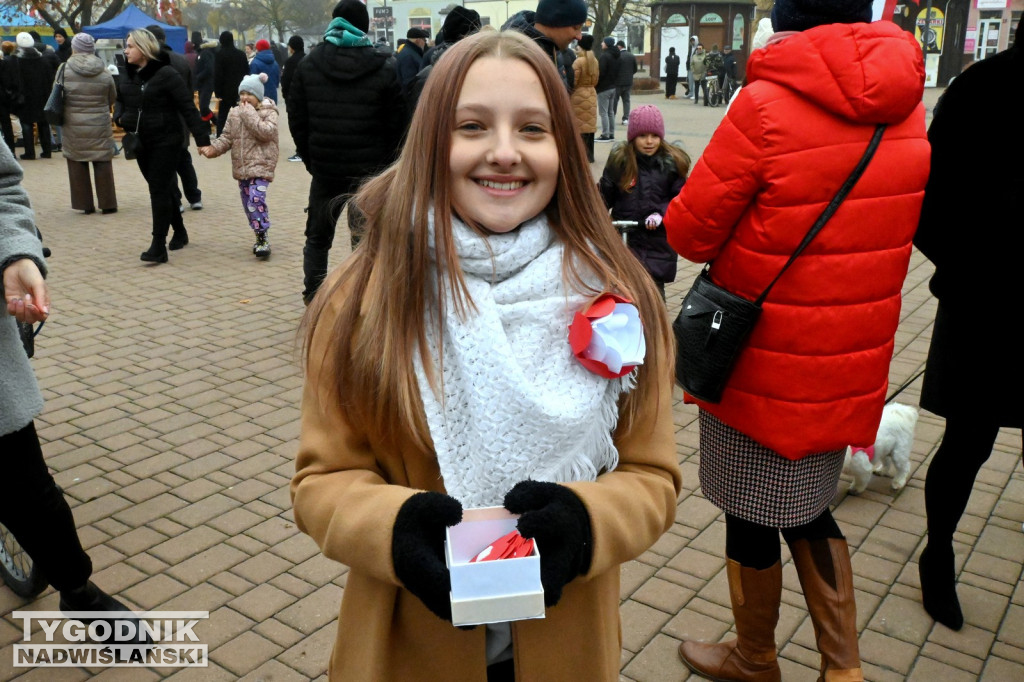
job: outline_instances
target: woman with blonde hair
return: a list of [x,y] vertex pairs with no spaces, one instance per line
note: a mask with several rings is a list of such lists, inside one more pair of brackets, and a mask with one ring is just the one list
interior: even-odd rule
[[593,36],[585,33],[578,42],[577,57],[572,64],[575,85],[571,97],[574,113],[578,127],[586,148],[587,160],[594,163],[594,138],[597,128],[597,99],[596,86],[599,75],[598,59],[593,54]]
[[[291,490],[297,525],[317,542],[325,556],[350,566],[330,668],[331,680],[520,680],[617,680],[620,662],[619,567],[648,549],[673,522],[680,483],[672,426],[673,347],[661,299],[641,266],[622,244],[602,207],[574,127],[570,101],[555,66],[536,44],[518,33],[484,31],[459,41],[436,63],[421,97],[400,159],[361,188],[356,201],[366,215],[366,234],[359,247],[322,286],[306,312],[306,368],[300,446]],[[450,578],[443,554],[444,529],[460,522],[464,508],[500,506],[519,516],[518,531],[538,544],[546,617],[463,629],[451,625]],[[621,296],[624,314],[639,315],[627,346],[646,339],[646,353],[608,373],[575,357],[566,332],[574,316],[607,291]]]
[[143,262],[163,263],[168,261],[167,234],[173,226],[174,235],[170,243],[171,251],[188,243],[188,237],[179,208],[180,202],[176,192],[177,185],[176,170],[184,133],[181,123],[182,118],[194,137],[201,154],[209,147],[209,127],[201,120],[191,92],[181,77],[171,65],[155,36],[149,30],[137,29],[130,32],[125,44],[126,70],[119,80],[118,100],[122,103],[122,112],[117,124],[126,131],[137,133],[142,146],[137,152],[137,162],[149,188],[152,219],[152,239],[150,247],[139,257]]

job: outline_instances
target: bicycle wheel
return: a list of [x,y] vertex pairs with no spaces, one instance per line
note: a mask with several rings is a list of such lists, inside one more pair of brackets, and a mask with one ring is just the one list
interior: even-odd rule
[[30,599],[42,593],[48,585],[46,580],[31,558],[23,549],[12,534],[4,525],[0,523],[0,578],[18,595],[24,598]]

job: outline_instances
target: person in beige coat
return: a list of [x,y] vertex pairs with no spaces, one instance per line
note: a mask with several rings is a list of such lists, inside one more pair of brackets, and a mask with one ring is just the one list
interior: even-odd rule
[[[321,285],[306,313],[305,373],[300,440],[291,491],[295,521],[328,558],[349,566],[328,676],[335,682],[494,682],[617,682],[622,646],[619,610],[620,566],[644,553],[673,524],[681,478],[676,456],[672,413],[673,349],[667,314],[651,280],[610,227],[576,135],[572,110],[556,67],[539,46],[517,31],[481,31],[458,42],[435,64],[420,99],[399,161],[363,185],[355,200],[367,219],[361,246]],[[539,548],[545,617],[457,627],[452,624],[451,583],[443,552],[445,528],[461,522],[464,509],[490,506],[518,515],[518,531]],[[631,338],[647,341],[642,365],[632,360],[609,375],[575,356],[567,328],[604,292],[617,292],[640,321]]]
[[593,53],[593,36],[585,33],[578,42],[577,57],[572,66],[575,78],[575,87],[571,95],[571,99],[575,118],[587,151],[588,162],[594,163],[594,137],[597,127],[597,95],[595,87],[599,76],[599,67],[597,59]]
[[266,199],[267,186],[273,180],[279,155],[278,110],[273,101],[264,97],[263,85],[266,74],[254,74],[243,78],[239,86],[239,104],[231,108],[221,135],[199,154],[211,159],[231,149],[232,174],[239,184],[241,200],[248,222],[256,237],[252,253],[260,258],[268,258],[271,252],[268,236],[270,222]]
[[[77,33],[71,41],[72,55],[58,71],[55,80],[63,79],[65,91],[62,151],[67,163],[72,208],[88,214],[95,213],[97,205],[104,215],[118,211],[112,162],[114,145],[111,110],[117,95],[116,84],[101,59],[94,54],[95,40],[87,33]],[[92,163],[96,195],[95,202],[89,168]]]

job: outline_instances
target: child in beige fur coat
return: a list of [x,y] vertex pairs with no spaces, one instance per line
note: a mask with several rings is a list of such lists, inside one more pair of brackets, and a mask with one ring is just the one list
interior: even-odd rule
[[239,86],[240,101],[229,113],[222,134],[212,142],[203,155],[209,158],[218,156],[230,149],[231,153],[233,177],[238,180],[242,203],[250,226],[257,238],[252,251],[257,257],[266,258],[271,252],[268,236],[270,221],[266,201],[266,194],[269,183],[273,180],[279,153],[278,134],[278,111],[272,100],[263,97],[265,74],[244,77]]

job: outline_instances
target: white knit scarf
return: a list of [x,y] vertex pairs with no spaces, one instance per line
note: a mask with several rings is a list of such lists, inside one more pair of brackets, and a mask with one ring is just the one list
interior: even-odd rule
[[[432,392],[417,353],[415,369],[429,428],[447,492],[467,507],[500,506],[507,491],[524,479],[557,482],[591,480],[617,465],[618,454],[611,437],[618,418],[618,396],[632,385],[630,379],[608,380],[588,371],[573,357],[566,335],[573,313],[587,303],[582,295],[567,291],[562,280],[562,248],[543,214],[509,233],[483,237],[453,217],[453,238],[469,292],[477,309],[460,321],[448,291],[443,326],[443,402]],[[438,343],[428,321],[428,345],[437,368]],[[432,216],[429,243],[434,244]]]

